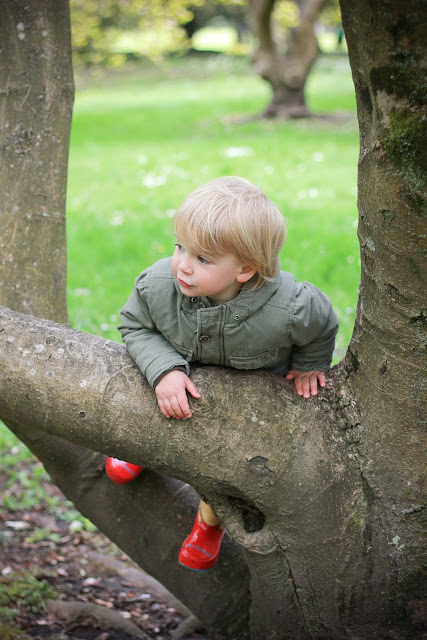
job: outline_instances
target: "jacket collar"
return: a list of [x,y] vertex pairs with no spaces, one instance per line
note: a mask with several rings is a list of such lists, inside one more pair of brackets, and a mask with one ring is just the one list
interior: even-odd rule
[[[268,302],[281,285],[280,268],[272,280],[265,283],[258,289],[254,291],[250,289],[253,285],[250,281],[244,284],[238,295],[230,301],[216,306],[224,306],[228,312],[235,315],[239,315],[241,319],[254,313]],[[212,308],[210,301],[207,297],[192,297],[184,296],[181,292],[178,284],[174,277],[174,282],[178,297],[181,302],[181,306],[185,309],[190,309],[194,311],[203,308]]]

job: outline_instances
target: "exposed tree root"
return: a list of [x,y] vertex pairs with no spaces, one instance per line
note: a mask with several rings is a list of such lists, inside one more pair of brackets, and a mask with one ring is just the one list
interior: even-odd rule
[[180,601],[161,584],[155,579],[140,569],[118,560],[113,557],[104,555],[93,551],[90,555],[91,567],[96,574],[109,575],[118,575],[129,583],[142,589],[148,592],[163,603],[175,609],[184,619],[180,625],[170,634],[176,640],[180,640],[190,635],[196,630],[201,628],[201,624],[198,618]]
[[303,112],[298,113],[293,110],[289,110],[283,109],[279,111],[272,111],[267,109],[259,113],[247,116],[237,116],[233,118],[223,120],[225,125],[238,125],[263,120],[279,121],[294,120],[302,120],[323,121],[327,123],[340,123],[350,121],[356,122],[356,118],[353,114],[345,112],[337,112],[326,114],[320,114],[312,112],[308,110]]
[[92,571],[99,575],[118,575],[129,583],[142,589],[169,606],[174,608],[184,619],[176,629],[171,632],[171,636],[176,640],[180,640],[192,634],[196,630],[201,628],[201,624],[198,618],[180,601],[161,584],[155,579],[137,567],[131,566],[125,562],[120,561],[113,557],[101,554],[102,553],[93,552],[89,555]]
[[197,630],[200,626],[200,622],[196,616],[192,615],[184,620],[176,629],[170,632],[170,634],[174,640],[183,640],[187,636],[191,636],[193,632]]
[[121,631],[142,640],[149,640],[149,636],[135,624],[121,617],[119,613],[96,604],[76,601],[70,601],[50,600],[48,603],[48,610],[50,614],[53,614],[68,624],[73,623],[82,617],[90,617],[95,619],[100,626]]
[[148,592],[163,603],[175,609],[178,613],[184,617],[194,617],[191,611],[159,582],[155,579],[140,569],[118,560],[113,557],[104,555],[93,551],[89,556],[93,572],[99,575],[110,576],[114,576],[118,575],[129,583],[142,589]]

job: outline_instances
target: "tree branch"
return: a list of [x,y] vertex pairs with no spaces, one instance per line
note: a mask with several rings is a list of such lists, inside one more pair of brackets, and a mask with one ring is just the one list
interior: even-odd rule
[[[200,472],[209,476],[208,484],[218,489],[222,473],[242,492],[248,470],[247,460],[242,459],[236,469],[235,454],[245,455],[248,440],[254,448],[262,446],[273,451],[279,421],[271,416],[272,411],[265,397],[275,386],[280,389],[279,401],[287,410],[291,425],[301,424],[306,408],[284,380],[264,373],[245,374],[223,369],[219,377],[217,368],[194,369],[203,400],[193,403],[193,419],[186,421],[167,420],[160,413],[153,393],[122,345],[76,331],[67,327],[1,308],[0,342],[5,363],[0,374],[0,411],[3,419],[29,426],[100,452],[115,455],[169,475],[200,485]],[[227,434],[237,445],[233,451],[224,446],[224,423],[230,414],[233,426],[233,434]],[[209,441],[209,447],[197,452],[201,459],[196,460],[194,455],[202,440]],[[259,421],[270,426],[268,430],[258,429]],[[244,393],[235,382],[242,383],[242,375],[245,379]],[[31,402],[32,410],[28,416],[28,402]],[[217,397],[223,398],[219,407]],[[218,474],[218,463],[223,471]],[[285,464],[278,461],[279,468]]]
[[251,24],[254,31],[259,40],[259,48],[267,51],[276,52],[276,46],[271,34],[271,16],[276,0],[249,0],[248,7]]
[[300,3],[301,23],[314,25],[318,17],[321,10],[328,0],[306,0]]

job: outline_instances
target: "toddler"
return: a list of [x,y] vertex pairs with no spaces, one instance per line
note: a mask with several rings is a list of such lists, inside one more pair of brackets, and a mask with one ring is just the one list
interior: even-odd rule
[[[136,278],[131,296],[121,312],[120,332],[130,354],[155,392],[160,410],[166,418],[186,419],[191,417],[187,393],[197,399],[200,395],[190,376],[190,362],[229,366],[238,369],[264,369],[283,375],[294,383],[297,394],[306,398],[317,395],[319,386],[325,386],[325,373],[330,367],[338,324],[330,301],[324,293],[308,282],[297,283],[292,274],[280,271],[279,254],[286,237],[285,220],[279,211],[259,189],[243,178],[221,177],[193,191],[176,212],[175,221],[176,246],[173,256],[159,261]],[[201,501],[192,531],[185,541],[179,554],[179,562],[187,568],[203,571],[216,564],[224,531],[223,524],[206,503]],[[143,468],[109,457],[106,466],[108,476],[117,483],[129,482]]]

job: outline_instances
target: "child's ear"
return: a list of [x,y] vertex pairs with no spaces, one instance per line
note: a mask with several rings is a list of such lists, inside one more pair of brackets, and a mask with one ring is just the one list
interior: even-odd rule
[[254,276],[257,271],[256,269],[248,265],[243,265],[239,274],[236,278],[238,282],[243,283],[247,282],[248,281]]

